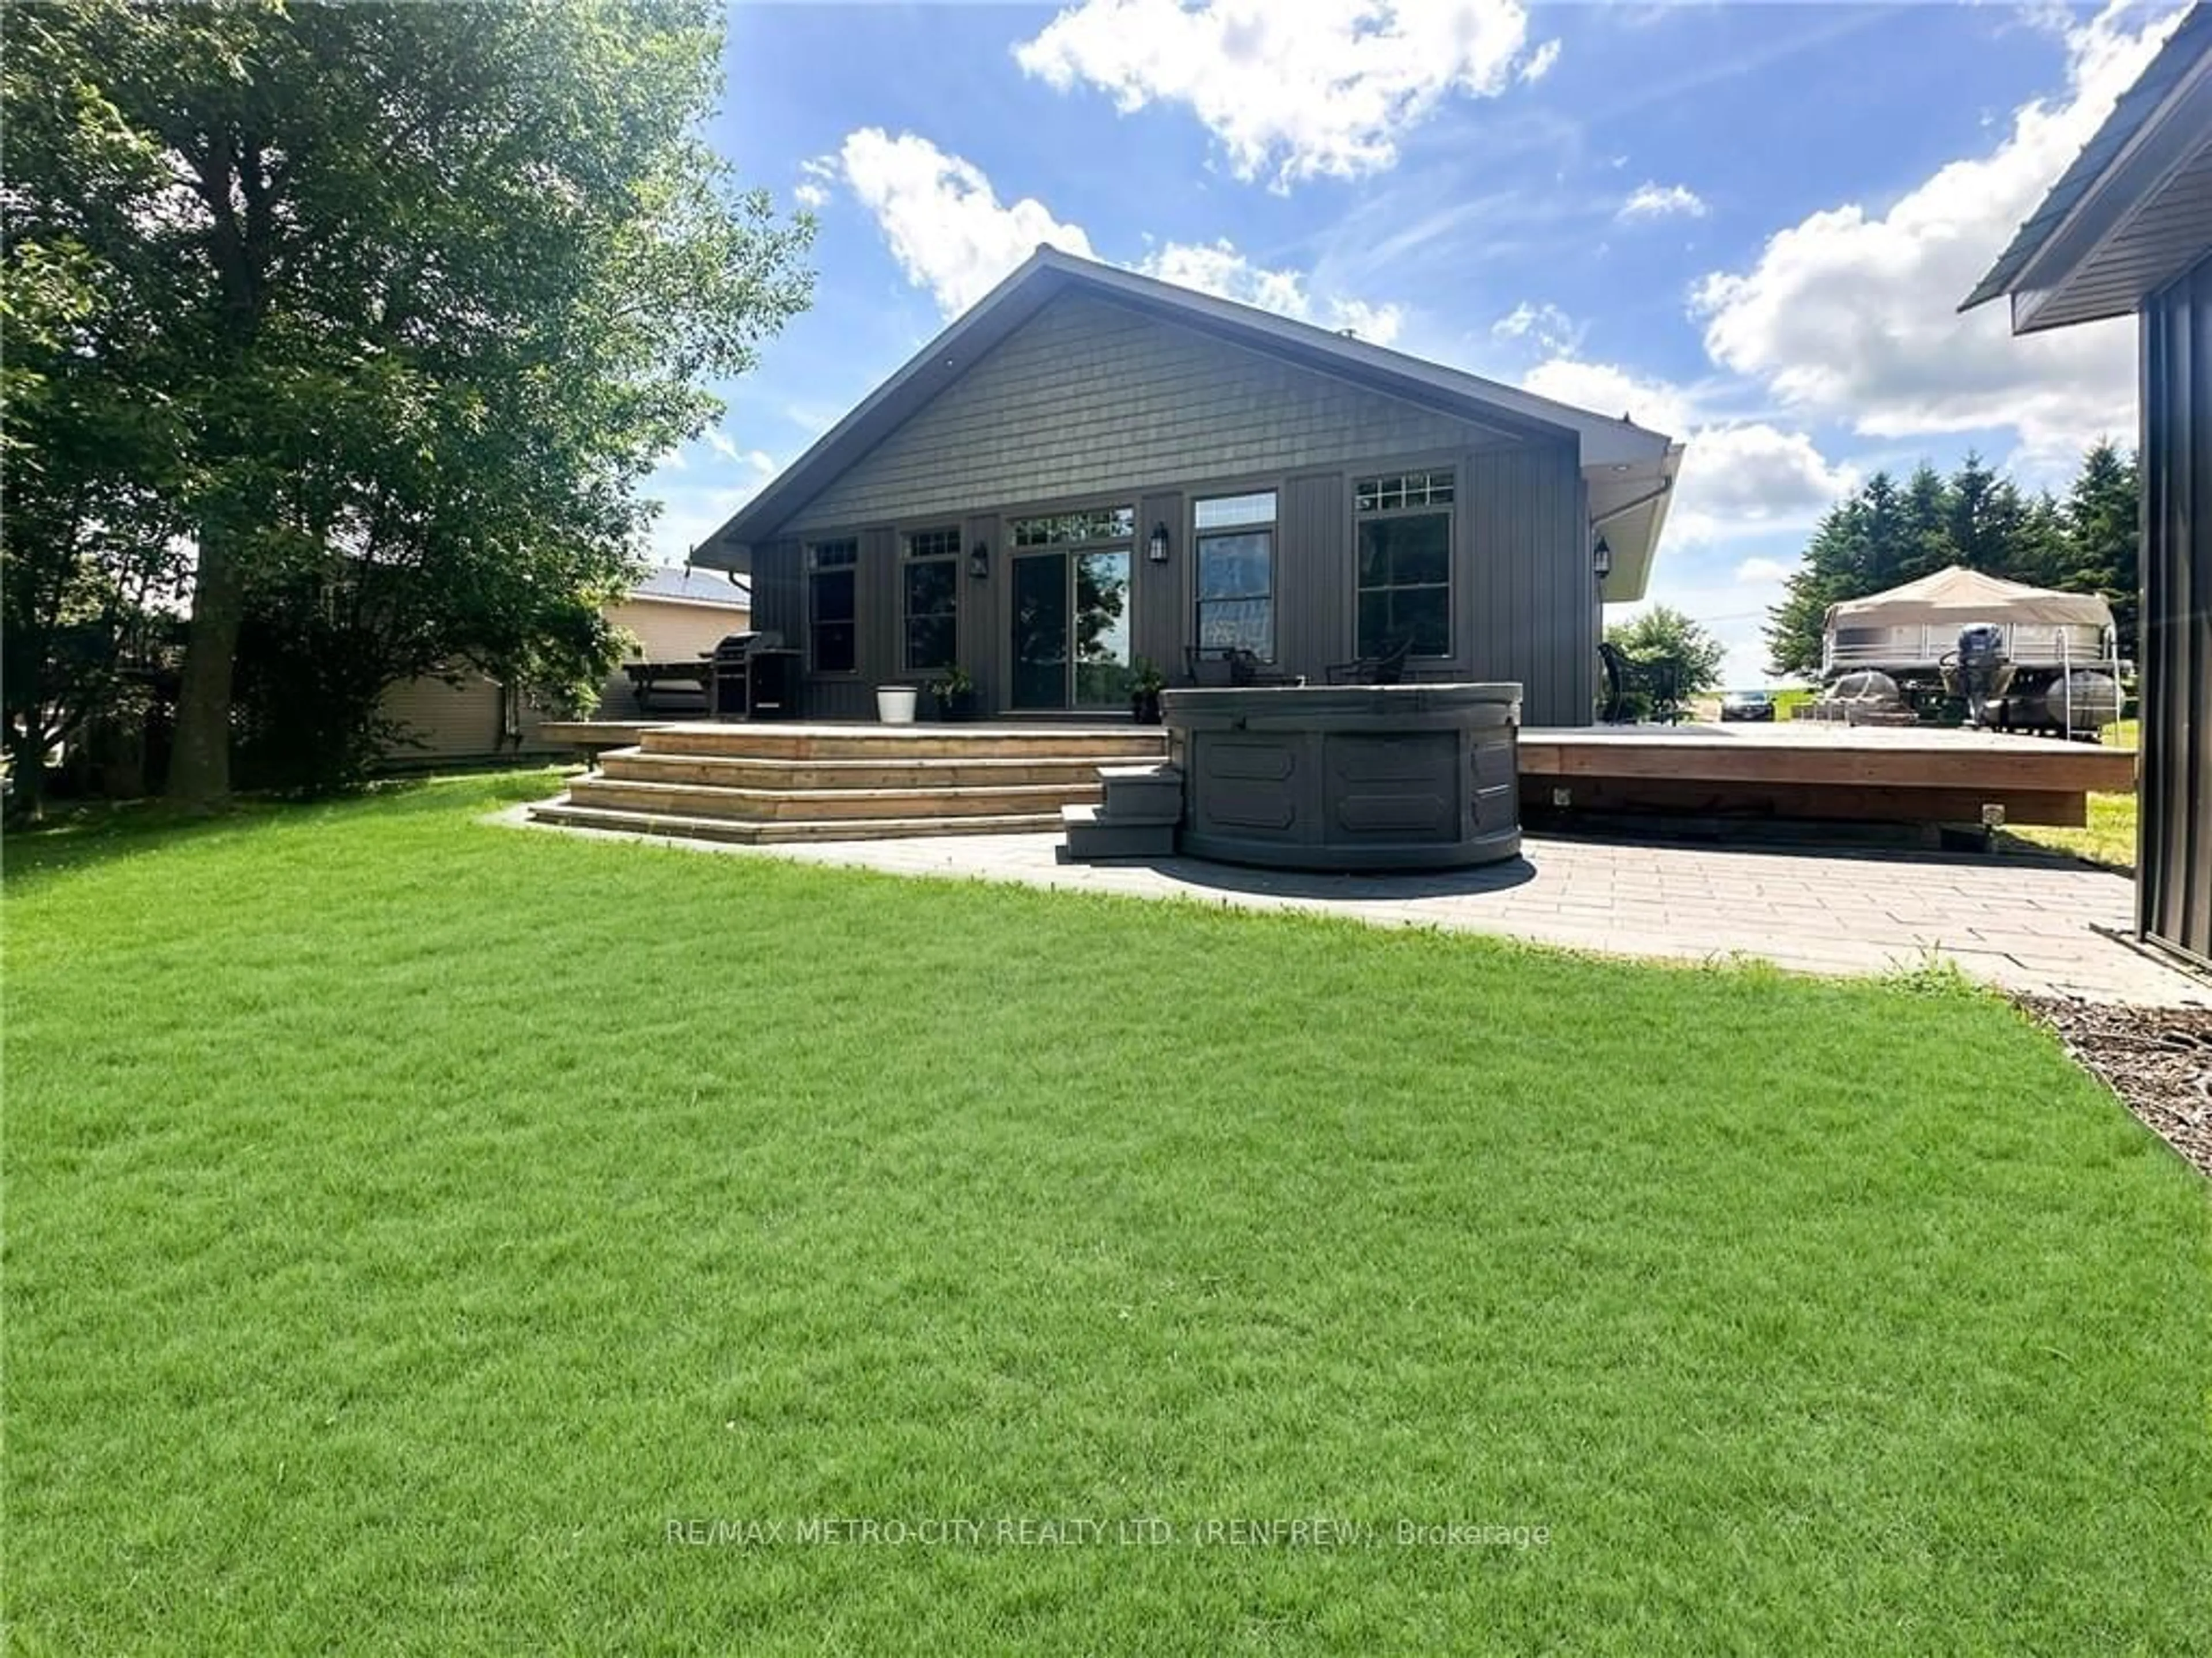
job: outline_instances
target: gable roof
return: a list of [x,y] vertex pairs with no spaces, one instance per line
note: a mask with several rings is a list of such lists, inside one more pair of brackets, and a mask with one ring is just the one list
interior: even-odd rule
[[1629,600],[1642,596],[1683,447],[1664,434],[1352,337],[1041,246],[1024,264],[896,372],[695,550],[694,563],[749,571],[751,547],[773,537],[782,524],[1051,300],[1074,290],[1106,297],[1308,368],[1508,434],[1575,441],[1590,493],[1594,534],[1601,525],[1615,559],[1607,597]]
[[2143,298],[2195,264],[2212,246],[2212,7],[2197,5],[2186,16],[1959,309],[1963,313],[2002,295],[2010,296],[2014,333],[2025,333],[2130,313]]

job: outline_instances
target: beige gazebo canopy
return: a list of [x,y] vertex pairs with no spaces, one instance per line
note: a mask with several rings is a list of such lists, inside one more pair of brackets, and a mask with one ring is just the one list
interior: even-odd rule
[[2002,625],[2113,627],[2110,605],[2100,596],[2043,589],[1981,574],[1961,566],[1954,566],[1880,593],[1831,604],[1826,614],[1826,627],[1875,628],[1924,626],[1983,622]]

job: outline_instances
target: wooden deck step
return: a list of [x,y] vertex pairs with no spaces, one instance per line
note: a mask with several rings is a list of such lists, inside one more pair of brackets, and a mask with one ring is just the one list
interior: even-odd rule
[[755,759],[876,761],[879,763],[935,759],[1085,758],[1096,762],[1137,763],[1165,756],[1165,735],[1153,729],[1048,727],[1019,731],[1001,726],[963,730],[957,726],[817,726],[735,724],[725,726],[679,726],[643,730],[638,738],[641,751],[655,755],[718,756]]
[[967,756],[838,759],[795,759],[769,756],[651,753],[634,748],[612,750],[599,758],[600,773],[608,779],[776,791],[1033,786],[1094,787],[1104,768],[1094,757],[1045,755],[1007,757]]
[[886,819],[921,820],[968,817],[1043,815],[1053,819],[1062,805],[1099,799],[1097,782],[996,786],[921,786],[861,789],[764,790],[587,777],[572,781],[569,793],[576,805],[706,817],[791,822]]
[[905,838],[924,836],[1051,832],[1061,827],[1057,812],[922,818],[870,818],[808,822],[757,821],[652,811],[637,811],[585,805],[566,797],[531,807],[532,820],[570,827],[744,844],[763,844]]

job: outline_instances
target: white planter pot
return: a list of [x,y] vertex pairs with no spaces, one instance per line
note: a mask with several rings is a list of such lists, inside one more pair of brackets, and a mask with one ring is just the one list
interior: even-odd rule
[[919,690],[912,687],[885,686],[878,688],[876,694],[879,720],[887,724],[911,725],[915,721]]

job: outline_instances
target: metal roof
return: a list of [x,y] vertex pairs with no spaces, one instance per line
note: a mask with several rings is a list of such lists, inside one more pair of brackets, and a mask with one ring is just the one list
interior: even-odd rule
[[732,586],[723,571],[664,567],[652,569],[630,590],[629,599],[657,599],[742,609],[750,607],[750,593],[744,586]]
[[1516,436],[1574,440],[1615,561],[1610,597],[1640,597],[1683,452],[1681,444],[1622,417],[1606,416],[1325,329],[1042,246],[867,397],[693,552],[695,563],[749,569],[750,547],[769,537],[826,486],[928,403],[991,348],[1060,295],[1075,289],[1100,295],[1309,367]]
[[2110,115],[1959,309],[1965,312],[2002,295],[2012,298],[2014,332],[2026,332],[2129,313],[2145,295],[2185,270],[2212,245],[2212,8],[2199,3],[2190,9],[2136,84],[2118,100]]

